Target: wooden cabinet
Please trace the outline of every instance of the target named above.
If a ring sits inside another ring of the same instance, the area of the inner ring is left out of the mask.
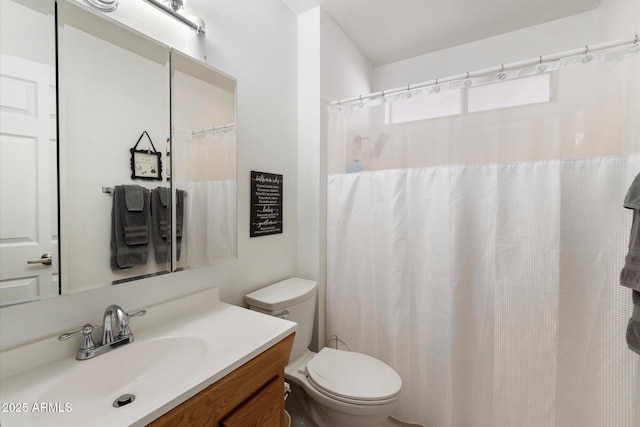
[[[278,343],[185,402],[148,425],[152,427],[273,427],[282,427],[284,414],[283,390],[284,386],[284,368],[288,362],[293,342],[294,333]]]

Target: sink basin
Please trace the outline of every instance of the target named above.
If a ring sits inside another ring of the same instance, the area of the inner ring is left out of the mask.
[[[7,411],[0,412],[0,426],[7,427],[27,426],[102,427],[120,426],[143,427],[221,379],[295,331],[295,323],[220,302],[217,289],[212,288],[151,307],[146,329],[143,320],[136,324],[134,342],[88,360],[75,361],[76,343],[70,343],[60,352],[55,352],[61,344],[56,336],[0,353],[0,401],[7,404]],[[134,395],[135,399],[119,407],[112,406],[115,400],[125,395]]]
[[[207,345],[202,339],[191,337],[163,337],[140,342],[136,341],[124,347],[85,361],[76,362],[75,368],[68,372],[36,399],[36,402],[51,403],[57,404],[56,410],[32,411],[35,418],[46,419],[47,425],[68,425],[73,422],[88,421],[93,414],[100,413],[107,408],[114,411],[123,411],[125,407],[116,408],[112,406],[113,401],[124,394],[133,394],[138,398],[142,397],[147,398],[179,381],[187,372],[197,368],[202,361],[207,351]],[[134,400],[130,405],[137,404]]]

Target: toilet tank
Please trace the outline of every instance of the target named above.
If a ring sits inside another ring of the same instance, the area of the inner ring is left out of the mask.
[[[245,299],[251,310],[260,312],[284,318],[298,324],[290,358],[291,361],[303,354],[311,342],[315,315],[317,282],[298,278],[290,278],[273,284],[246,295]]]

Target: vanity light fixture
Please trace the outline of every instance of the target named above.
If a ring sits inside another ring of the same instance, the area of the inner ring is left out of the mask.
[[[154,0],[145,0],[145,1],[185,24],[190,27],[199,35],[204,36],[205,34],[205,24],[203,20],[195,16],[190,16],[186,17],[178,13],[178,10],[182,9],[187,0],[168,0],[164,1]]]
[[[89,5],[103,12],[110,12],[116,9],[118,5],[118,0],[85,0]]]

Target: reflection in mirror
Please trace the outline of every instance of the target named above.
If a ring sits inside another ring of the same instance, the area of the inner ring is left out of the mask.
[[[61,244],[61,275],[62,293],[66,294],[170,271],[169,220],[171,207],[168,188],[170,183],[162,166],[167,164],[166,147],[169,134],[169,48],[72,2],[62,1],[58,3],[58,50],[60,117],[59,125],[60,145],[60,228],[65,232]]]
[[[173,182],[176,189],[176,222],[175,269],[194,268],[233,258],[237,256],[236,183],[236,80],[210,67],[172,49],[171,54],[171,91]]]
[[[0,0],[0,232],[0,306],[50,297],[59,294],[58,275],[56,118],[55,33],[54,0]]]

